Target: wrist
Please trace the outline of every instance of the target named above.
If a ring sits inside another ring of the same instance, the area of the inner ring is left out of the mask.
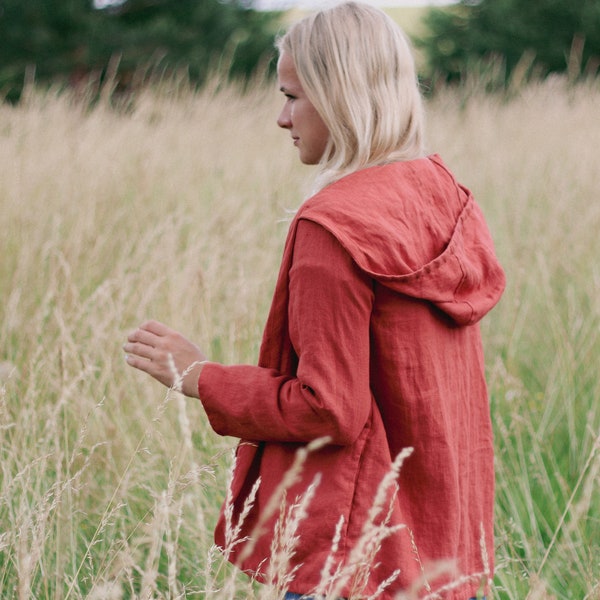
[[[198,381],[204,366],[210,361],[206,360],[196,361],[182,372],[181,391],[185,396],[193,398],[199,398],[198,385]]]

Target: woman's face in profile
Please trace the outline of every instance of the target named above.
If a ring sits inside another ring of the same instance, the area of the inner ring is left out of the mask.
[[[306,96],[299,80],[293,60],[287,53],[283,52],[279,59],[277,68],[279,89],[284,93],[286,100],[283,108],[277,120],[279,126],[290,131],[294,144],[299,150],[299,156],[302,163],[309,165],[317,164],[323,156],[329,137],[328,129],[313,105]]]

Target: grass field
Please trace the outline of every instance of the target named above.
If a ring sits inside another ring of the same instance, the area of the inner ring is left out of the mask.
[[[182,87],[163,94],[142,93],[127,114],[111,110],[102,102],[89,111],[65,96],[32,94],[20,107],[0,106],[0,468],[0,589],[2,598],[270,598],[274,590],[255,588],[224,565],[212,546],[211,532],[223,495],[234,440],[218,438],[209,428],[198,403],[170,393],[125,365],[120,348],[128,331],[150,316],[171,324],[208,349],[212,359],[227,362],[254,362],[278,265],[289,210],[297,207],[306,191],[311,169],[299,165],[288,136],[274,126],[280,99],[273,89],[258,89],[243,96],[232,88],[192,95]],[[569,87],[558,79],[524,88],[509,100],[465,90],[441,93],[427,105],[430,149],[440,153],[462,181],[472,189],[486,213],[509,283],[503,300],[483,324],[497,455],[496,599],[600,598],[600,235],[600,170],[596,161],[600,140],[600,89],[596,83]]]

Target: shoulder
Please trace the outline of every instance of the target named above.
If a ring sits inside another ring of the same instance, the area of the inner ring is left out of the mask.
[[[457,220],[466,203],[468,192],[460,187],[436,154],[425,158],[372,167],[351,174],[326,187],[305,202],[297,213],[298,221],[307,220],[318,224],[333,235],[361,268],[370,273],[402,273],[412,271],[438,253],[449,238]]]
[[[405,203],[414,203],[416,197],[424,195],[439,195],[457,188],[456,180],[437,154],[422,158],[370,167],[347,175],[324,188],[306,201],[298,212],[305,218],[317,218],[321,215],[341,214],[363,216],[367,213],[373,214],[373,209],[385,210],[387,205],[392,205],[397,210]]]

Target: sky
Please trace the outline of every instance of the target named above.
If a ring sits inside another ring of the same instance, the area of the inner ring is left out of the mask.
[[[336,0],[254,0],[254,7],[263,10],[272,10],[292,8],[314,9],[323,8],[336,3]],[[373,5],[382,7],[409,6],[422,6],[446,4],[450,4],[454,0],[362,0]]]

